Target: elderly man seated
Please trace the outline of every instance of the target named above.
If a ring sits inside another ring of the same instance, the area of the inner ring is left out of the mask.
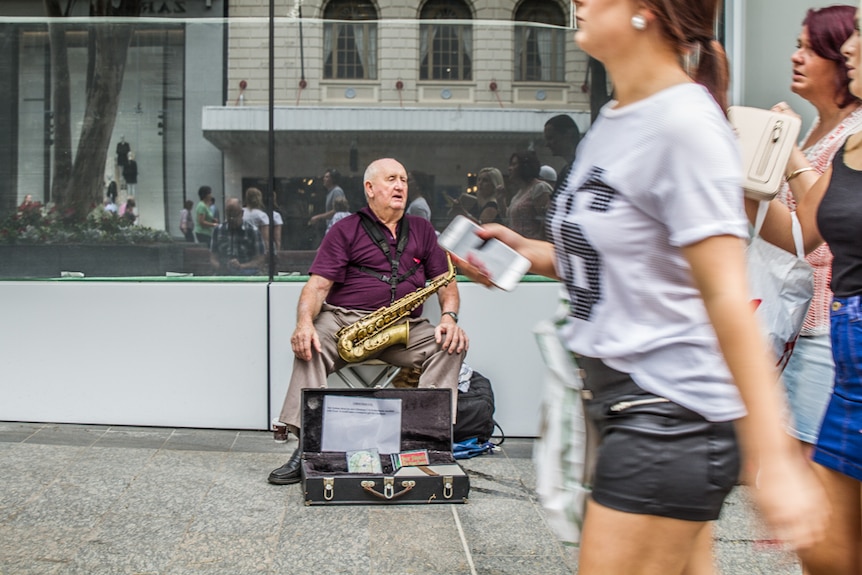
[[[324,388],[328,376],[348,363],[339,355],[336,332],[375,310],[395,304],[403,297],[425,287],[426,280],[441,280],[449,271],[446,254],[438,245],[435,230],[428,220],[405,214],[408,196],[407,175],[404,167],[394,159],[380,159],[370,164],[365,172],[364,185],[367,207],[337,222],[325,236],[310,270],[311,277],[301,292],[297,312],[297,325],[290,341],[294,354],[293,371],[279,420],[299,438],[301,389],[306,388]],[[468,337],[457,324],[460,298],[454,277],[436,291],[443,317],[436,327],[421,316],[421,306],[406,315],[400,322],[409,322],[409,341],[378,350],[370,356],[394,365],[422,370],[418,386],[451,389],[454,416],[459,370],[468,347]],[[282,485],[300,482],[300,451],[298,447],[286,464],[270,473],[269,483]]]

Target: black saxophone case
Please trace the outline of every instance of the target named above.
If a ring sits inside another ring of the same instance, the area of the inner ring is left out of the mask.
[[[302,427],[300,443],[302,451],[302,484],[306,505],[371,505],[449,503],[467,503],[469,491],[469,478],[453,457],[452,444],[451,392],[447,389],[431,389],[376,388],[372,389],[304,389],[302,393]],[[346,452],[322,452],[323,408],[325,396],[337,396],[401,400],[401,421],[400,446],[401,452],[427,450],[429,464],[396,469],[388,454],[380,454],[382,473],[349,473]]]

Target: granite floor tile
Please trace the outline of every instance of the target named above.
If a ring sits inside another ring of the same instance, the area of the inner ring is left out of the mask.
[[[286,515],[274,556],[272,573],[313,573],[323,575],[364,574],[372,573],[370,549],[371,539],[377,536],[368,527],[368,507],[346,506],[328,507],[315,506],[299,508]]]
[[[72,561],[63,572],[119,575],[145,573],[168,573],[168,567],[172,558],[183,539],[188,521],[187,517],[125,513],[108,513],[81,547]]]
[[[286,512],[283,504],[273,504],[272,499],[263,487],[255,491],[234,483],[217,483],[208,490],[207,494],[195,507],[195,516],[188,528],[190,532],[203,533],[234,534],[249,537],[263,538],[273,532],[273,526],[282,524]]]
[[[715,546],[716,562],[721,575],[801,575],[801,568],[794,554],[763,545],[739,541],[726,542],[718,541]]]
[[[175,429],[168,438],[163,447],[168,450],[191,451],[229,451],[236,441],[237,435],[237,431],[215,430]]]
[[[49,560],[35,559],[25,559],[10,557],[4,557],[0,556],[0,575],[58,575],[63,566],[63,563]]]
[[[64,526],[82,529],[87,529],[97,522],[111,507],[118,497],[104,492],[92,493],[84,486],[67,483],[56,482],[38,496],[27,502],[6,518],[5,522],[12,526],[39,526],[60,527]]]
[[[520,471],[508,460],[500,458],[481,462],[471,460],[462,464],[470,479],[471,489],[470,500],[475,499],[479,494],[489,497],[499,497],[509,499],[530,501],[534,500],[534,492],[528,489],[520,478]]]
[[[64,526],[43,525],[27,526],[0,524],[0,573],[21,574],[52,572],[61,566],[70,563],[86,540],[90,530]]]
[[[532,459],[533,443],[532,439],[519,438],[507,438],[501,446],[507,457],[513,459],[528,460]],[[492,438],[492,443],[499,440]]]
[[[89,425],[64,425],[50,424],[42,427],[23,442],[46,445],[73,446],[92,446],[106,431],[109,426]]]
[[[283,455],[285,461],[289,458],[298,443],[295,437],[291,436],[287,442],[279,443],[273,440],[273,432],[269,431],[258,432],[254,431],[239,431],[237,437],[230,451],[237,452],[272,453]]]
[[[224,462],[228,457],[228,453],[221,451],[176,451],[161,449],[154,454],[140,471],[138,478],[143,480],[189,482],[197,484],[211,482],[216,478],[221,471]]]
[[[562,557],[551,557],[547,556],[533,557],[498,555],[494,556],[481,556],[475,559],[475,567],[477,575],[571,575],[575,572],[570,564]]]
[[[459,514],[463,530],[468,535],[468,544],[473,555],[499,555],[532,557],[539,556],[554,555],[559,552],[560,544],[550,533],[540,511],[535,504],[527,501],[507,500],[504,505],[497,499],[483,502],[472,502]]]
[[[285,462],[297,443],[275,444],[270,432],[62,425],[0,422],[0,575],[218,575],[269,574],[471,575],[470,560],[477,574],[563,574],[577,572],[577,549],[559,544],[550,531],[534,494],[535,474],[531,459],[532,441],[518,438],[507,440],[499,453],[461,461],[471,480],[470,502],[462,505],[341,506],[305,506],[301,485],[275,486],[266,483],[268,473]],[[723,575],[799,575],[800,569],[794,557],[771,546],[744,487],[733,491],[715,528],[717,562]],[[469,552],[465,551],[459,524]]]
[[[374,507],[369,513],[369,530],[373,535],[371,539],[371,569],[373,573],[403,573],[430,574],[469,573],[469,566],[464,548],[457,526],[455,515],[464,505],[457,504],[440,505]]]
[[[194,517],[210,486],[209,482],[193,483],[181,480],[165,481],[140,480],[135,482],[121,499],[117,501],[114,511],[133,516],[137,515],[150,514],[176,518],[184,518],[188,521]]]
[[[10,442],[11,443],[16,443],[24,441],[35,433],[45,425],[41,423],[13,422],[0,422],[0,443]]]
[[[420,548],[395,552],[382,553],[373,556],[370,563],[370,573],[393,575],[437,575],[470,574],[469,563],[463,551],[459,550],[436,549],[432,546],[426,545]]]
[[[94,445],[98,447],[132,448],[158,449],[163,447],[173,432],[173,429],[162,428],[121,427],[111,427],[105,431],[103,435],[98,438]]]
[[[0,445],[0,482],[5,482],[21,476],[33,477],[38,483],[47,484],[54,480],[58,475],[66,471],[71,464],[86,451],[80,447],[53,445],[44,445],[23,443]]]
[[[753,505],[747,487],[741,486],[734,489],[726,500],[719,521],[715,523],[714,536],[718,541],[758,541],[771,538]]]
[[[286,459],[276,454],[261,452],[240,452],[232,451],[229,456],[222,459],[218,470],[217,477],[227,481],[233,480],[248,484],[249,488],[259,489],[262,484],[269,485],[265,480],[272,470],[284,463]]]
[[[268,535],[261,537],[256,534],[236,535],[209,533],[189,533],[177,548],[166,572],[172,575],[244,575],[273,573],[272,566],[274,549],[278,539],[277,534],[271,531]]]

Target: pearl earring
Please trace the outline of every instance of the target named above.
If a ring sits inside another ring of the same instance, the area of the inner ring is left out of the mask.
[[[647,26],[647,22],[644,16],[640,15],[641,14],[637,14],[631,17],[631,24],[633,28],[639,31],[645,30]]]

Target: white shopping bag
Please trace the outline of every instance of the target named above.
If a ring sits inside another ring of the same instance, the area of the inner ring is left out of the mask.
[[[540,418],[540,437],[534,442],[533,457],[536,473],[536,491],[550,526],[562,542],[574,545],[579,544],[586,502],[590,492],[590,482],[594,449],[590,448],[592,437],[588,433],[581,397],[582,381],[571,353],[565,349],[559,339],[555,324],[550,320],[539,323],[533,330],[547,368],[545,376]]]
[[[795,214],[791,214],[796,254],[785,251],[761,238],[759,232],[769,206],[769,202],[761,202],[755,223],[754,234],[748,246],[746,255],[749,284],[752,301],[757,316],[768,339],[770,347],[777,358],[777,367],[782,372],[789,360],[806,316],[813,294],[813,271],[804,258],[801,230]]]

